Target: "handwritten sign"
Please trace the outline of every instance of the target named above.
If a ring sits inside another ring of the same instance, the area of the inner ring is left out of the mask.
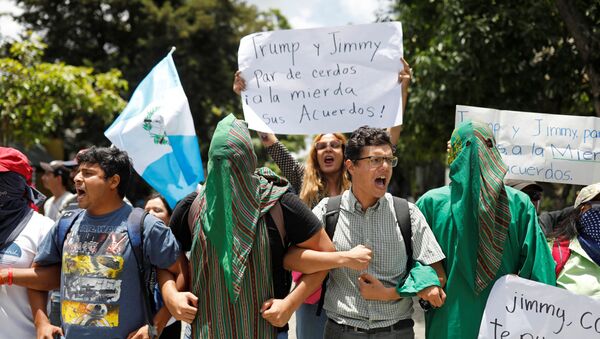
[[[478,339],[496,339],[513,338],[524,339],[575,338],[579,339],[600,338],[600,301],[584,296],[578,295],[563,289],[528,280],[512,275],[506,275],[498,280],[494,285],[487,301],[481,324]]]
[[[487,123],[491,128],[497,142],[497,147],[508,167],[507,178],[582,185],[588,185],[600,181],[600,118],[496,110],[492,109],[467,106],[456,106],[456,124],[466,120],[471,120]]]
[[[313,29],[287,30],[255,33],[242,38],[238,53],[239,68],[247,85],[242,97],[244,114],[250,128],[258,131],[285,134],[303,134],[337,132],[349,132],[363,125],[375,127],[399,126],[402,122],[401,88],[397,78],[402,66],[400,59],[403,55],[401,23],[396,22]]]

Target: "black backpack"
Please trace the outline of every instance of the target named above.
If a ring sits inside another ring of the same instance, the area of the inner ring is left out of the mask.
[[[407,257],[407,268],[412,267],[413,263],[412,238],[412,234],[409,207],[408,203],[405,199],[393,196],[393,202],[394,210],[398,226],[399,227],[404,241]],[[326,205],[325,224],[325,229],[327,234],[332,241],[340,214],[341,195],[338,196],[330,197]],[[317,316],[320,316],[323,307],[328,277],[327,275],[322,285],[322,289],[317,311]]]

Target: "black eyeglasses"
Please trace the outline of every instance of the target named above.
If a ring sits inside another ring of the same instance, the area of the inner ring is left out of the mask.
[[[390,157],[376,156],[369,156],[367,157],[359,158],[354,161],[356,161],[368,159],[371,168],[375,168],[383,165],[384,161],[389,165],[392,167],[396,167],[396,166],[398,162],[398,158],[394,156]]]
[[[317,142],[315,145],[316,150],[322,150],[327,148],[328,146],[332,148],[333,149],[337,149],[341,147],[342,146],[342,142],[339,140],[332,140],[328,142],[324,141],[320,142]]]

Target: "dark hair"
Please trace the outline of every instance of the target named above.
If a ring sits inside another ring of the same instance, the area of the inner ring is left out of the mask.
[[[568,214],[566,218],[562,221],[550,232],[545,236],[549,239],[557,239],[561,240],[565,239],[570,240],[578,236],[583,228],[583,226],[579,220],[581,217],[581,206],[576,208],[575,208]]]
[[[144,203],[144,207],[148,202],[149,201],[158,198],[163,202],[163,204],[165,207],[169,217],[172,215],[172,210],[165,198],[160,193],[154,192],[147,197]]]
[[[77,154],[76,159],[78,164],[88,163],[91,164],[98,164],[105,174],[105,180],[113,176],[118,174],[120,178],[120,182],[118,186],[118,193],[122,199],[124,198],[129,185],[132,173],[132,168],[131,161],[126,152],[114,147],[110,148],[92,146],[91,148]]]
[[[553,229],[545,236],[549,239],[570,240],[576,237],[579,233],[579,224],[580,210],[579,208],[575,208]]]
[[[395,145],[392,145],[388,132],[384,129],[378,128],[374,128],[367,126],[362,126],[355,130],[350,137],[347,142],[345,150],[345,157],[353,161],[357,160],[361,156],[361,152],[364,147],[373,146],[389,145],[393,152],[395,152]]]
[[[71,191],[72,183],[71,172],[69,169],[63,168],[57,168],[57,169],[53,171],[53,175],[56,176],[60,176],[61,180],[62,186],[66,188],[66,190]]]

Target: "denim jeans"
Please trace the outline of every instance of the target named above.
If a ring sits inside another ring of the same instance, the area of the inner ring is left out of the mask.
[[[324,309],[319,317],[315,315],[319,304],[309,304],[303,303],[296,312],[296,335],[297,339],[306,339],[323,338],[323,334],[327,317]]]

